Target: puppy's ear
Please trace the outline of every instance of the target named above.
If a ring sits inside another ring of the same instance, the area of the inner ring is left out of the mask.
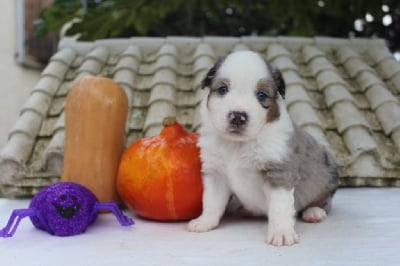
[[[284,100],[285,96],[285,91],[286,87],[285,82],[282,75],[280,70],[275,66],[267,62],[268,67],[274,81],[278,91]]]
[[[201,88],[204,89],[205,87],[209,87],[212,83],[215,77],[218,70],[222,64],[225,59],[225,57],[219,57],[211,69],[209,70],[204,78],[201,83]]]

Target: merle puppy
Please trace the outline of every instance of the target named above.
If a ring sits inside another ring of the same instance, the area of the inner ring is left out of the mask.
[[[205,232],[217,227],[231,195],[236,195],[246,210],[255,215],[264,215],[268,217],[268,225],[266,242],[276,246],[296,244],[299,239],[294,227],[297,213],[305,222],[319,222],[325,219],[331,207],[331,200],[338,186],[337,168],[329,153],[306,132],[292,123],[284,104],[285,84],[280,71],[269,64],[257,53],[249,51],[239,51],[217,61],[207,74],[202,83],[203,88],[208,88],[209,92],[202,102],[201,110],[202,124],[200,131],[199,144],[201,151],[204,191],[203,198],[203,213],[188,224],[188,231]]]

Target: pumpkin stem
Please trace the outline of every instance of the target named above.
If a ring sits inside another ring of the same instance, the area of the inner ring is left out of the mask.
[[[171,126],[177,123],[176,117],[170,116],[169,117],[165,117],[162,122],[163,127],[166,127]]]

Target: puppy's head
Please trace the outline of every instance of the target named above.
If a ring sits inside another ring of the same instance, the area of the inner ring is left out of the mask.
[[[263,127],[268,123],[272,123],[280,119],[280,104],[285,94],[285,83],[279,70],[268,63],[257,53],[249,51],[239,51],[231,54],[224,58],[220,58],[208,72],[202,83],[202,88],[208,87],[210,89],[206,102],[207,119],[210,119],[213,126],[222,135],[230,139],[242,141],[255,138]]]

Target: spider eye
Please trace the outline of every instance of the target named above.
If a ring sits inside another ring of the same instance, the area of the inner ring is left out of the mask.
[[[258,91],[256,94],[256,96],[258,100],[259,101],[261,102],[266,100],[268,97],[268,96],[265,92],[261,91]]]
[[[227,94],[229,90],[227,86],[220,86],[217,90],[218,94],[222,96],[226,95]]]

